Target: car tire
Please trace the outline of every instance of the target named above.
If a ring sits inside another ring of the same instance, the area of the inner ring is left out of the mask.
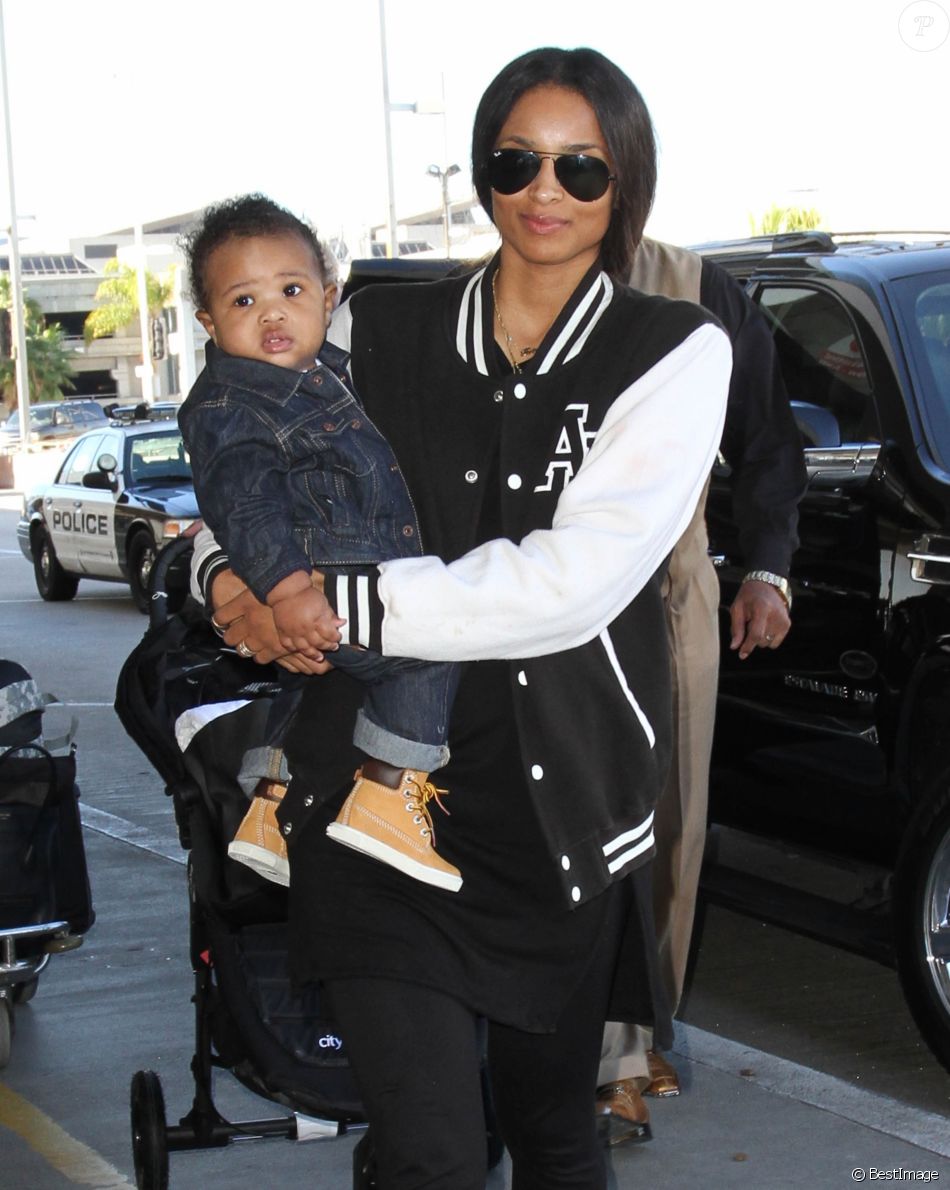
[[[134,601],[140,612],[148,614],[150,601],[149,580],[157,553],[157,548],[151,534],[147,531],[139,530],[130,541],[128,552],[129,583]]]
[[[944,1067],[950,1071],[950,782],[945,781],[941,792],[920,805],[913,816],[903,840],[894,877],[892,904],[895,948],[898,970],[906,1000],[916,1023],[929,1047]]]
[[[25,982],[14,985],[12,992],[13,1004],[18,1005],[29,1003],[35,995],[38,987],[38,976]]]
[[[52,541],[46,529],[41,528],[36,531],[32,543],[32,550],[35,580],[38,591],[44,601],[64,601],[73,599],[77,593],[79,581],[78,577],[65,571],[58,561]]]
[[[5,996],[0,999],[0,1071],[8,1065],[11,1054],[12,1039],[14,1028],[13,1007],[9,999]]]

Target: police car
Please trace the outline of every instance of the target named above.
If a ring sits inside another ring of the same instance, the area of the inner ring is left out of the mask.
[[[168,421],[121,426],[114,423],[86,433],[73,444],[53,480],[28,493],[17,529],[18,540],[24,556],[33,563],[37,588],[44,601],[72,600],[81,577],[128,582],[139,610],[148,611],[148,578],[157,551],[166,541],[183,533],[198,517],[190,464],[176,422]]]

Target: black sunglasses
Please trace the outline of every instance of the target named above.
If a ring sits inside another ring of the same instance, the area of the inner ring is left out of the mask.
[[[493,151],[488,160],[486,172],[490,187],[501,194],[510,195],[525,189],[540,173],[542,160],[547,159],[553,160],[555,176],[566,192],[578,201],[591,202],[600,199],[606,192],[610,183],[616,179],[603,159],[585,154],[540,153],[520,149],[506,148]]]

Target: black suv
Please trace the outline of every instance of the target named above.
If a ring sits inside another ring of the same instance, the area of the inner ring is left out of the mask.
[[[800,547],[792,564],[793,630],[779,651],[759,653],[743,664],[724,646],[712,779],[712,821],[816,846],[824,852],[873,861],[883,875],[878,905],[853,906],[786,896],[760,880],[757,900],[814,934],[865,939],[868,952],[895,957],[908,1002],[927,1041],[943,1063],[950,1066],[950,353],[950,238],[925,244],[883,239],[848,240],[811,234],[700,247],[739,278],[770,324],[804,443],[810,485],[800,508]],[[724,467],[713,481],[708,508],[710,535],[727,608],[742,575]],[[707,888],[741,898],[752,887],[724,879],[722,870],[707,872]]]

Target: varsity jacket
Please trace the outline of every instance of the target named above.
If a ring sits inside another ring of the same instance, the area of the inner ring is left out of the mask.
[[[350,353],[353,378],[372,420],[390,442],[410,489],[420,522],[425,556],[383,563],[369,575],[328,580],[327,595],[347,621],[346,640],[393,654],[435,660],[508,659],[526,782],[568,904],[586,902],[653,854],[653,808],[665,777],[670,748],[670,689],[665,617],[660,591],[665,560],[691,518],[720,443],[730,367],[729,341],[712,316],[697,307],[616,287],[597,265],[585,276],[534,356],[517,374],[499,368],[494,340],[491,277],[498,260],[469,277],[422,285],[367,287],[336,313],[329,337]],[[503,538],[474,546],[485,497],[500,504]],[[280,818],[296,837],[311,810],[291,783]],[[198,543],[197,565],[207,576],[214,543]]]

